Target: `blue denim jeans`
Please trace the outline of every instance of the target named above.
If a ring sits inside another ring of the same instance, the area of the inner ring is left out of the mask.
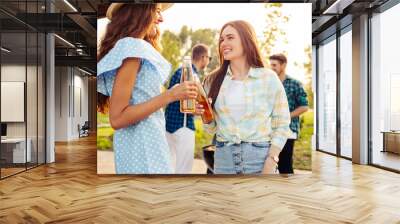
[[[263,169],[265,161],[269,151],[270,147],[270,142],[257,142],[251,143],[247,142],[243,142],[239,144],[227,145],[227,142],[222,142],[216,141],[216,150],[214,154],[214,174],[254,174],[261,173]]]

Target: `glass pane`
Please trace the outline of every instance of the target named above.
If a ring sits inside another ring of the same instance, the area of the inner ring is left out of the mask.
[[[319,132],[319,149],[325,151],[332,153],[336,153],[336,41],[332,39],[332,41],[320,46],[318,50],[318,61],[319,65],[318,74],[318,82],[319,88],[318,95],[318,99],[319,116],[318,114],[319,126],[318,130]]]
[[[31,151],[26,149],[26,131],[25,108],[26,71],[26,33],[3,33],[1,35],[1,46],[3,50],[1,50],[1,108],[1,120],[4,130],[2,134],[1,146],[2,168],[1,172],[3,177],[25,170],[26,160],[30,161],[31,155]]]
[[[37,152],[38,148],[37,138],[38,126],[38,121],[37,117],[38,113],[37,109],[38,97],[37,92],[38,88],[37,83],[38,85],[38,66],[37,68],[38,60],[38,36],[36,32],[30,32],[32,33],[27,33],[28,43],[27,47],[28,51],[27,74],[27,93],[26,97],[27,105],[27,135],[28,149],[30,148],[31,153],[28,162],[28,168],[32,167],[37,165],[38,156]]]
[[[341,134],[341,155],[347,157],[352,158],[352,32],[350,31],[340,36],[340,63],[341,67],[340,88],[340,98],[341,106],[340,104]]]
[[[27,164],[28,168],[32,167],[37,166],[38,162],[38,141],[37,137],[38,127],[38,93],[37,95],[38,87],[38,34],[35,30],[29,29],[27,35],[27,49],[28,54],[27,71],[27,135],[27,141],[31,150],[31,161]],[[39,6],[37,0],[32,2],[27,2],[27,6],[26,10],[27,14],[26,19],[31,24],[37,24],[38,20],[37,14],[39,10]]]
[[[392,27],[397,27],[400,20],[400,5],[397,5],[382,13],[375,15],[372,19],[372,72],[372,78],[371,82],[372,88],[372,140],[373,146],[372,163],[393,169],[400,170],[400,107],[399,103],[400,87],[400,65],[398,61],[398,52],[400,52],[400,45],[397,43],[400,37],[400,33],[396,32]]]
[[[38,39],[38,61],[39,59],[38,68],[38,80],[37,78],[38,84],[38,145],[38,163],[41,164],[45,163],[45,106],[45,61],[46,57],[45,50],[45,35],[40,33],[39,32]]]
[[[0,18],[2,57],[0,62],[1,66],[2,106],[0,109],[2,113],[2,143],[0,147],[0,157],[1,177],[3,177],[25,170],[25,167],[32,167],[45,161],[44,135],[45,121],[45,84],[44,68],[45,62],[45,35],[37,32],[32,26],[27,26],[23,21],[27,20],[31,25],[38,22],[31,19],[39,18],[35,14],[44,12],[45,8],[45,1],[0,1],[0,7],[9,13],[0,12]]]

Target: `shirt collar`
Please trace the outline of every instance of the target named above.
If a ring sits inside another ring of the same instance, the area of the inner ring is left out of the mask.
[[[195,73],[198,73],[196,66],[193,64],[192,63],[192,68]]]
[[[258,68],[250,67],[248,74],[249,77],[256,78],[258,77],[263,73],[261,72],[262,68]],[[232,72],[229,64],[227,71],[227,75],[230,76],[232,76]]]
[[[285,75],[285,79],[283,81],[289,80],[288,81],[292,79],[292,77],[286,74]]]

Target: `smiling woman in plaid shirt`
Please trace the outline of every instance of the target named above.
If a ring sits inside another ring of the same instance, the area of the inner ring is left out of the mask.
[[[290,133],[289,127],[290,119],[288,104],[284,88],[277,75],[272,71],[264,67],[257,44],[256,36],[254,30],[249,23],[240,20],[230,22],[224,25],[221,30],[219,43],[220,67],[207,77],[204,83],[204,87],[212,101],[212,105],[215,118],[214,122],[205,126],[208,131],[216,134],[216,151],[214,157],[214,173],[219,174],[264,173],[274,173],[279,159],[279,155]]]

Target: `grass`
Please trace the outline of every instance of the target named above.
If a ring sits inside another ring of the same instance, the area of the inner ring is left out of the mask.
[[[194,157],[197,158],[202,158],[202,147],[206,146],[211,144],[213,136],[214,135],[209,134],[202,128],[203,124],[201,118],[197,117],[194,119],[196,129],[195,134],[195,153]]]
[[[293,161],[293,165],[295,169],[306,170],[311,170],[311,164],[312,160],[311,155],[311,140],[313,133],[313,112],[314,111],[310,110],[308,112],[304,113],[301,117],[301,128],[300,135],[299,139],[295,142],[294,151]]]
[[[114,132],[114,129],[108,126],[104,126],[102,127],[98,127],[97,130],[97,136],[100,137],[107,137],[111,136]]]
[[[112,148],[113,142],[112,144],[114,129],[110,127],[108,116],[108,114],[97,113],[97,119],[98,123],[97,132],[97,149],[100,150],[113,150]]]
[[[99,112],[97,112],[97,123],[102,125],[105,124],[109,126],[109,119],[108,114],[104,114]]]
[[[100,150],[104,150],[111,151],[113,150],[112,145],[112,137],[106,137],[98,136],[97,139],[97,149]]]

